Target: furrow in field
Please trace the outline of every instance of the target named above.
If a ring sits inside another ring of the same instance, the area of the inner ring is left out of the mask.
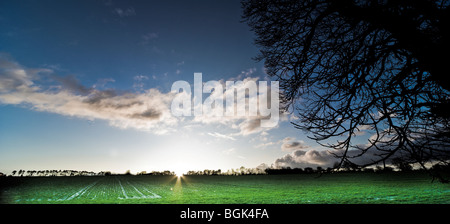
[[[84,194],[98,182],[100,180],[96,180],[98,181],[95,181],[87,186],[78,191],[69,197],[68,197],[65,199],[60,199],[61,201],[68,200],[72,200],[83,195]]]
[[[118,181],[121,188],[123,194],[126,200],[127,199],[129,198],[128,195],[127,195],[125,190],[120,180],[120,179],[115,178],[118,180]]]
[[[140,198],[160,198],[162,197],[150,191],[144,187],[140,186],[137,186],[141,188],[142,188],[147,191],[147,192],[151,194],[152,195],[146,195],[140,191],[132,184],[128,181],[127,182],[133,189],[137,191],[140,196]]]
[[[151,192],[144,188],[148,193],[144,192],[143,191],[141,186],[136,186],[133,184],[129,182],[129,180],[121,178],[116,178],[123,196],[119,196],[118,198],[121,199],[141,199],[156,198],[160,198],[162,197],[158,195],[152,192]]]
[[[140,196],[141,197],[145,198],[146,196],[141,192],[133,185],[127,180],[126,182],[137,192]]]
[[[146,198],[162,198],[161,196],[151,191],[147,188],[145,184],[139,183],[137,183],[139,189],[141,189],[141,190],[146,192],[149,194],[146,194]]]

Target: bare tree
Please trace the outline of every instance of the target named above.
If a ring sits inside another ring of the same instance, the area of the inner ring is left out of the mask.
[[[393,158],[401,158],[403,162],[420,164],[425,169],[428,163],[448,164],[450,156],[450,129],[449,125],[450,93],[450,82],[448,82],[447,56],[450,51],[450,1],[412,0],[367,0],[363,1],[341,0],[289,0],[281,1],[257,0],[244,0],[242,4],[244,12],[244,19],[255,33],[257,37],[255,43],[261,48],[261,54],[255,59],[264,61],[267,73],[280,81],[285,109],[294,109],[299,118],[298,122],[294,122],[295,127],[310,132],[310,137],[322,145],[331,148],[333,153],[342,159],[338,168],[344,164],[361,167],[388,162]],[[363,131],[371,135],[364,143],[360,138]],[[359,159],[364,155],[372,155],[369,161]]]

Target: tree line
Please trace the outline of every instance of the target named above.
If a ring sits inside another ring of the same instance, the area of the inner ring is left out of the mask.
[[[58,176],[104,176],[108,174],[108,173],[111,174],[111,172],[107,171],[96,172],[88,171],[68,170],[25,170],[21,169],[19,170],[14,170],[12,171],[10,176],[25,177],[23,176],[34,177],[38,177],[43,176],[41,177]]]
[[[393,161],[392,166],[381,166],[361,168],[350,163],[345,163],[339,166],[336,164],[334,168],[329,167],[325,168],[319,166],[315,168],[309,167],[302,168],[280,167],[276,168],[272,167],[264,169],[258,168],[246,168],[242,166],[239,168],[223,171],[220,169],[216,170],[208,169],[196,171],[192,170],[182,174],[185,176],[230,176],[253,175],[272,175],[295,174],[314,174],[342,172],[390,172],[397,171],[406,172],[417,171],[410,164],[400,161]],[[51,177],[74,176],[108,176],[133,175],[129,169],[124,173],[113,173],[110,171],[102,171],[98,172],[70,170],[23,170],[21,169],[12,171],[10,176],[19,177]],[[168,176],[176,176],[175,172],[167,170],[163,171],[150,171],[152,172],[142,171],[135,174],[136,175]],[[437,173],[450,173],[450,166],[440,164],[436,164],[427,170]],[[0,172],[0,176],[4,177],[8,175]]]

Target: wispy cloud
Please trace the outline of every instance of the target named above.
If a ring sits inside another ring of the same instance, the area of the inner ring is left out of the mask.
[[[147,45],[151,43],[151,42],[159,37],[158,33],[152,32],[148,32],[150,33],[147,33],[141,36],[141,40],[140,44],[145,45]]]
[[[234,140],[232,141],[237,140],[233,137],[228,135],[222,134],[216,132],[210,133],[212,132],[208,133],[208,135],[218,138],[219,138],[230,140]]]
[[[149,77],[144,75],[136,75],[138,76],[134,76],[133,79],[134,80],[133,87],[136,91],[141,92],[144,90],[145,82],[145,81],[149,80]]]
[[[237,152],[236,148],[230,148],[226,150],[221,151],[223,152],[221,153],[227,156],[232,156],[239,159],[244,160],[247,158],[241,155],[237,154]]]
[[[234,154],[236,151],[236,149],[234,148],[230,148],[226,150],[223,150],[222,152],[223,154],[228,155]]]
[[[267,143],[262,143],[258,145],[255,146],[255,148],[264,148],[268,146],[271,146],[277,144],[274,142],[265,142]]]
[[[144,34],[142,37],[143,39],[147,41],[150,40],[158,38],[159,36],[158,34],[154,32],[149,32],[151,33]]]
[[[110,6],[113,5],[112,0],[103,0],[103,4],[106,6]]]
[[[113,83],[116,81],[112,78],[105,78],[101,79],[97,80],[98,81],[94,84],[92,88],[103,88],[109,83]]]
[[[222,124],[239,131],[233,134],[233,136],[246,136],[267,131],[278,126],[269,127],[269,128],[261,126],[261,121],[264,120],[268,121],[271,116],[263,116],[259,113],[251,116],[249,114],[249,102],[255,102],[255,105],[259,105],[259,99],[268,99],[270,102],[270,96],[269,89],[259,89],[258,94],[254,95],[245,94],[239,95],[235,95],[234,102],[233,104],[228,104],[224,99],[224,95],[228,94],[226,89],[223,89],[225,85],[225,80],[220,80],[214,84],[211,84],[211,88],[215,90],[209,96],[210,102],[224,102],[224,107],[215,107],[211,109],[210,113],[194,117],[194,121],[206,124]],[[250,83],[257,82],[259,78],[248,77],[243,80],[237,80],[243,82],[240,84],[235,86],[235,89],[231,89],[228,91],[245,92],[247,88],[249,88]],[[216,114],[223,114],[227,111],[234,111],[234,116],[213,116]],[[246,102],[246,106],[238,106],[238,102]],[[235,81],[233,78],[227,81]]]
[[[115,8],[112,12],[120,17],[126,17],[135,16],[136,14],[136,12],[134,8],[132,7],[130,7],[125,9],[119,8]]]
[[[99,90],[95,88],[83,86],[74,76],[59,77],[55,75],[50,76],[59,78],[54,79],[62,86],[56,91],[51,91],[42,87],[34,82],[39,79],[39,75],[43,73],[51,74],[54,72],[50,69],[29,69],[22,66],[4,54],[0,56],[0,103],[17,105],[20,104],[27,105],[34,110],[55,113],[67,116],[72,116],[90,120],[99,119],[108,121],[110,125],[122,128],[134,128],[144,130],[152,131],[157,134],[167,133],[177,122],[177,118],[172,117],[169,106],[173,98],[173,94],[169,93],[165,94],[156,89],[149,89],[142,93],[137,94],[124,92],[123,94],[113,89]],[[143,76],[137,79],[142,80]]]
[[[176,125],[182,122],[186,124],[200,124],[223,125],[234,132],[228,133],[211,132],[207,135],[217,138],[235,140],[239,137],[260,133],[267,135],[266,131],[276,127],[266,128],[261,128],[261,120],[267,118],[262,116],[212,116],[214,110],[202,116],[188,117],[174,117],[171,112],[171,105],[176,93],[164,93],[155,88],[145,89],[145,82],[151,79],[145,75],[138,75],[133,78],[135,92],[119,90],[112,88],[106,88],[107,84],[116,81],[110,78],[100,79],[90,87],[85,85],[73,75],[63,76],[58,75],[51,68],[27,68],[21,65],[6,54],[0,54],[0,104],[23,105],[33,110],[42,111],[81,118],[93,121],[97,119],[106,121],[112,126],[123,128],[131,128],[148,131],[158,134],[162,134],[176,130]],[[37,81],[43,77],[50,78],[52,85],[48,87],[42,86]],[[215,91],[210,95],[211,100],[222,98],[225,92]],[[254,80],[258,79],[249,77],[244,80]],[[223,80],[216,84],[221,85]],[[237,88],[246,88],[244,85]],[[213,110],[221,108],[216,106]],[[237,110],[240,108],[231,108]]]

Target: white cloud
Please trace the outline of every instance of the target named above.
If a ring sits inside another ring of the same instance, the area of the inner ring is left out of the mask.
[[[270,167],[266,164],[264,163],[263,163],[262,163],[256,167],[256,169],[264,171],[266,169]]]
[[[156,89],[150,89],[138,94],[130,93],[124,93],[120,94],[111,89],[104,90],[100,90],[93,88],[88,88],[82,85],[72,76],[55,79],[63,86],[56,91],[45,90],[40,86],[35,84],[34,80],[39,79],[39,74],[44,73],[52,73],[51,69],[27,69],[10,59],[4,55],[0,55],[0,103],[7,104],[23,104],[29,106],[32,110],[49,112],[91,120],[98,119],[108,121],[110,125],[122,128],[133,128],[151,131],[157,134],[166,133],[171,130],[178,120],[171,115],[169,106],[174,95],[170,93],[165,94]],[[137,76],[135,80],[140,80],[145,79],[145,76]]]
[[[208,133],[208,135],[218,138],[219,138],[230,140],[234,140],[232,141],[237,140],[233,137],[228,135],[222,134],[216,132],[210,133],[212,132]]]
[[[353,133],[357,136],[365,135],[367,132],[373,130],[372,126],[370,125],[362,125],[358,126],[358,127],[355,133]]]
[[[268,118],[260,115],[254,116],[213,116],[206,114],[189,118],[173,116],[170,109],[175,93],[163,93],[156,89],[144,89],[146,81],[150,79],[147,75],[138,75],[133,77],[134,82],[133,87],[137,92],[129,92],[103,88],[109,83],[115,82],[114,78],[100,79],[91,87],[86,87],[74,75],[62,77],[54,74],[52,69],[44,68],[29,69],[12,60],[7,54],[0,54],[0,104],[24,105],[33,110],[54,113],[66,116],[71,116],[89,120],[105,120],[112,126],[123,128],[132,128],[151,132],[157,134],[167,133],[176,130],[175,126],[181,122],[189,124],[218,124],[231,127],[232,133],[224,133],[210,132],[210,136],[223,139],[236,140],[237,137],[260,133],[264,136],[268,135],[266,131],[277,127],[261,128],[261,120]],[[35,82],[42,78],[43,74],[59,85],[47,87],[41,86]],[[226,105],[222,108],[218,106],[211,109],[212,111],[222,109],[225,113],[226,109],[243,110],[237,107],[237,102],[232,105]],[[223,97],[224,92],[214,91],[210,96],[212,101]],[[258,97],[250,100],[251,96],[246,96],[246,101],[254,100],[258,101]],[[250,80],[255,81],[259,79],[247,77],[243,82]],[[216,85],[224,85],[225,81],[221,80]],[[246,88],[245,84],[237,88]]]
[[[255,148],[264,148],[268,146],[274,145],[276,143],[274,142],[265,142],[267,143],[262,143],[258,145],[255,146]]]
[[[250,77],[252,74],[256,72],[256,68],[251,68],[244,71],[241,71],[240,75],[238,76],[238,80],[244,78]]]
[[[134,76],[133,79],[137,81],[142,81],[147,80],[150,78],[148,76],[142,75],[136,75],[138,76]]]
[[[25,88],[32,86],[34,84],[33,79],[36,79],[39,73],[52,73],[54,70],[44,68],[36,69],[26,69],[22,67],[17,63],[11,60],[8,55],[4,54],[0,54],[0,70],[1,74],[0,79],[0,93],[8,92],[13,91],[16,89]]]
[[[270,95],[267,89],[259,89],[255,95],[249,94],[235,95],[234,101],[229,104],[226,99],[227,91],[245,92],[247,88],[251,88],[250,84],[257,82],[259,78],[254,78],[248,77],[243,80],[236,80],[243,82],[239,84],[235,83],[235,89],[227,90],[226,83],[223,79],[211,84],[214,91],[207,98],[212,102],[223,102],[224,106],[212,108],[209,112],[200,116],[195,116],[194,121],[206,124],[219,123],[238,130],[238,132],[233,134],[236,136],[247,136],[252,134],[264,132],[277,127],[277,125],[270,127],[262,127],[261,124],[262,120],[269,121],[271,115],[267,116],[263,116],[258,113],[255,115],[250,115],[250,103],[253,102],[253,107],[259,105],[259,100],[268,97],[270,102]],[[241,106],[238,102],[245,102],[245,106]],[[198,104],[197,107],[206,106],[210,106]],[[216,114],[223,115],[228,115],[226,116],[215,116]],[[231,117],[227,112],[231,110]],[[227,81],[232,81],[235,79],[231,79]],[[223,91],[217,91],[218,89]]]

